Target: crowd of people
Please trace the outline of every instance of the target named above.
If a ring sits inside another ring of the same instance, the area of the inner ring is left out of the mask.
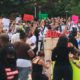
[[[49,79],[45,73],[45,72],[43,69],[43,68],[48,69],[51,62],[50,61],[47,65],[44,60],[45,56],[44,49],[43,39],[44,39],[47,32],[49,30],[60,32],[60,33],[64,35],[60,37],[57,44],[55,48],[53,49],[51,59],[52,57],[52,61],[56,61],[54,68],[53,75],[53,80],[72,80],[72,68],[69,61],[69,56],[68,56],[70,52],[75,56],[75,54],[78,50],[78,45],[76,37],[78,32],[80,31],[80,23],[79,21],[76,25],[69,17],[67,20],[65,18],[59,17],[55,17],[50,19],[42,20],[27,21],[23,21],[21,16],[19,16],[12,20],[8,18],[4,17],[0,17],[0,76],[1,80],[37,80],[49,80]],[[65,35],[65,32],[68,32],[68,35]],[[69,43],[69,47],[68,45]]]

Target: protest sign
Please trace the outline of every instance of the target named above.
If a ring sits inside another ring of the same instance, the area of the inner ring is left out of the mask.
[[[39,15],[39,19],[42,20],[43,19],[47,19],[48,18],[48,14],[44,14],[40,13]]]
[[[48,30],[46,33],[46,38],[57,38],[61,36],[62,34],[56,31]]]
[[[26,21],[30,21],[34,20],[34,16],[29,14],[24,14],[23,16],[23,20]]]
[[[72,15],[72,20],[74,23],[75,24],[79,23],[78,22],[79,16],[75,15]]]

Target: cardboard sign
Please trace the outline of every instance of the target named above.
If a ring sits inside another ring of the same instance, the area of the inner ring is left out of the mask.
[[[25,21],[30,21],[34,20],[34,16],[29,14],[24,14],[23,19]]]
[[[72,20],[74,23],[75,24],[79,23],[78,22],[79,16],[75,15],[72,15]]]
[[[49,18],[48,17],[48,14],[41,14],[43,13],[39,14],[39,18],[40,20],[45,19]]]

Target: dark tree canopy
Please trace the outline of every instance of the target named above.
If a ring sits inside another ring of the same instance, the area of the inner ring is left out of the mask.
[[[38,15],[40,9],[42,13],[48,13],[50,17],[55,16],[65,16],[67,14],[69,16],[72,14],[76,14],[80,15],[80,0],[0,0],[0,11],[1,9],[0,14],[3,15],[9,15],[13,13],[17,13],[17,12],[21,14],[26,13],[33,14],[34,16],[34,7],[38,8],[37,9],[37,13]],[[36,6],[35,4],[36,2]]]

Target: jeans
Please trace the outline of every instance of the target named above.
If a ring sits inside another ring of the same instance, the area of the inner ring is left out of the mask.
[[[18,67],[19,72],[18,79],[19,80],[28,80],[28,75],[31,74],[31,70],[30,67]]]

